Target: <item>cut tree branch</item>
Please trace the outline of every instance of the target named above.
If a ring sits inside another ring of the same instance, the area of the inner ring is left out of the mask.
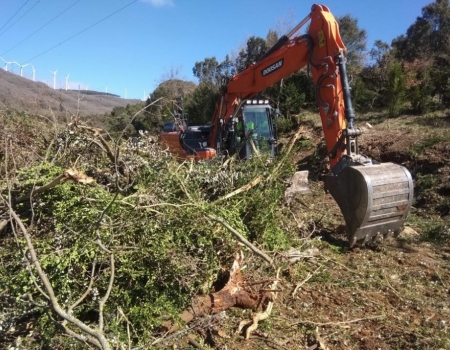
[[[45,185],[32,190],[29,194],[20,197],[15,200],[17,203],[25,201],[29,199],[36,194],[41,193],[54,187],[60,184],[65,181],[71,180],[79,183],[86,184],[94,183],[94,179],[84,174],[73,169],[69,169],[65,170],[63,174],[60,175],[54,179],[49,183]]]
[[[278,171],[283,164],[284,164],[292,149],[295,143],[300,137],[303,132],[304,134],[304,130],[301,126],[297,131],[291,138],[289,141],[283,156],[281,160],[279,161],[277,165],[273,170],[270,175],[267,179],[267,181],[270,181],[274,179],[277,175]]]
[[[262,180],[260,176],[258,176],[247,184],[224,196],[216,200],[215,203],[217,203],[230,198],[236,195],[249,190],[261,182],[261,180]]]

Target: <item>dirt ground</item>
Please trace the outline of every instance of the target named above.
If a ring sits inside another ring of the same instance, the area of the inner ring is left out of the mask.
[[[439,116],[403,117],[392,120],[368,118],[361,123],[364,133],[360,140],[361,151],[376,160],[405,165],[411,172],[415,185],[415,200],[405,228],[397,239],[390,238],[378,247],[349,249],[345,240],[343,222],[339,209],[330,195],[324,193],[320,179],[328,164],[322,160],[321,131],[320,124],[307,128],[301,141],[317,146],[310,148],[300,146],[296,156],[299,168],[314,167],[310,174],[312,193],[298,198],[291,204],[292,222],[298,226],[299,246],[292,249],[303,254],[294,261],[289,261],[285,254],[273,254],[276,264],[281,267],[277,294],[270,317],[260,323],[247,341],[243,332],[236,332],[240,322],[252,318],[249,310],[233,309],[212,317],[196,320],[177,338],[168,339],[165,344],[173,348],[194,349],[377,349],[450,349],[450,219],[449,215],[450,201],[450,117],[445,114]],[[272,273],[256,257],[248,257],[247,266],[243,272],[251,282],[262,280]]]

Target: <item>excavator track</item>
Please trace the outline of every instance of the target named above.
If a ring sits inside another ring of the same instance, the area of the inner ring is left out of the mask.
[[[325,189],[330,192],[340,208],[345,220],[347,237],[350,247],[357,245],[364,245],[371,242],[375,242],[381,238],[385,238],[390,234],[398,235],[405,222],[413,201],[413,183],[411,175],[405,167],[391,163],[369,165],[347,166],[337,175],[328,175],[325,180]]]

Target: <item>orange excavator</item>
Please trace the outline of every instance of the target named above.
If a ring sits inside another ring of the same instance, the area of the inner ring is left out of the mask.
[[[352,103],[345,59],[346,48],[340,36],[338,23],[327,6],[314,4],[309,15],[286,35],[282,37],[262,58],[240,73],[232,77],[225,86],[216,107],[211,126],[189,127],[179,124],[161,133],[160,140],[179,156],[205,160],[218,154],[233,154],[237,152],[241,158],[247,158],[261,147],[275,155],[277,149],[276,132],[274,125],[275,112],[265,101],[253,100],[261,91],[304,67],[308,65],[311,71],[330,164],[330,172],[324,179],[325,190],[331,194],[340,208],[345,220],[347,237],[350,246],[366,244],[400,232],[411,207],[413,198],[413,184],[411,174],[405,167],[391,163],[379,163],[359,153],[358,140],[362,130],[355,127],[355,114]],[[308,34],[294,36],[302,26],[309,22]]]

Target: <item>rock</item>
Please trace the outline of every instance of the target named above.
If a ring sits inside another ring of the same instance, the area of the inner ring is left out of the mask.
[[[415,238],[419,236],[420,234],[416,231],[410,227],[409,226],[405,226],[399,236],[403,238]]]

